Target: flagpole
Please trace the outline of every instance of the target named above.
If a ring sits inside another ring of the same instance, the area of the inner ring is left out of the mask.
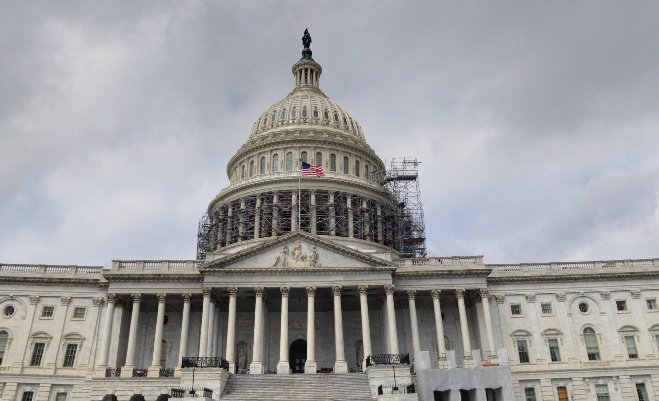
[[[297,199],[298,207],[298,212],[297,216],[298,218],[298,222],[297,227],[298,231],[301,231],[300,222],[301,224],[301,215],[300,217],[301,209],[301,181],[302,171],[301,169],[301,173],[298,179],[298,201]]]

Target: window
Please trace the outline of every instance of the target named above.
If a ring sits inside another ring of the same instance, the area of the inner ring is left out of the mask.
[[[319,113],[318,109],[314,108],[313,115],[314,118],[318,118],[319,117]]]
[[[365,172],[364,176],[365,178],[369,178],[369,166],[367,165],[365,165]]]
[[[344,175],[345,174],[349,174],[349,161],[348,157],[344,157],[343,162]]]
[[[608,385],[602,385],[597,384],[595,387],[597,399],[597,401],[610,401],[609,393],[608,389]]]
[[[511,304],[510,306],[511,310],[511,314],[514,316],[521,316],[522,314],[521,309],[521,305],[519,304]]]
[[[554,362],[560,362],[561,360],[560,352],[559,347],[558,340],[556,339],[550,339],[548,340],[548,344],[550,355],[551,361]]]
[[[167,342],[163,339],[161,343],[162,344],[161,349],[160,362],[160,366],[163,368],[167,367],[166,366],[167,359],[168,347]]]
[[[3,311],[3,315],[6,317],[11,317],[14,315],[15,311],[15,307],[12,305],[8,305],[4,307]]]
[[[343,121],[344,125],[348,126],[346,125],[348,125],[347,121],[345,117],[343,117]]]
[[[265,127],[267,124],[267,118],[266,116],[263,120],[263,122],[262,126]]]
[[[632,359],[636,359],[638,358],[638,354],[636,346],[635,339],[633,335],[629,335],[631,336],[624,336],[624,339],[628,354],[629,358]]]
[[[291,116],[292,118],[296,118],[297,116],[297,112],[296,108],[293,108],[292,112],[291,110]]]
[[[324,118],[327,120],[331,119],[330,118],[329,113],[326,109],[324,112]]]
[[[335,154],[331,154],[330,157],[330,171],[335,172],[336,172],[336,156]]]
[[[30,366],[40,366],[43,355],[43,354],[45,347],[45,343],[37,342],[39,343],[34,343],[33,348],[30,364]]]
[[[360,175],[360,163],[359,161],[355,161],[355,174],[358,178]]]
[[[75,319],[84,319],[86,315],[86,308],[84,307],[75,307],[74,310],[72,318]]]
[[[33,401],[34,397],[34,393],[31,391],[26,391],[22,393],[21,401]]]
[[[244,164],[242,167],[242,174],[241,178],[244,179],[245,179],[246,175],[246,170]]]
[[[266,158],[264,157],[262,157],[260,161],[260,174],[265,174],[266,166]]]
[[[306,151],[303,151],[301,154],[301,161],[305,163],[308,163],[308,155]]]
[[[558,401],[569,401],[567,389],[566,387],[558,387],[556,388],[558,399]]]
[[[0,332],[0,365],[2,365],[4,359],[4,355],[6,351],[7,346],[9,337],[8,332],[4,330],[3,330],[1,331]]]
[[[589,311],[589,307],[588,303],[584,302],[580,302],[578,306],[579,311],[583,314],[587,314]]]
[[[57,393],[55,399],[55,401],[67,401],[68,395],[67,393]]]
[[[254,161],[251,161],[250,164],[249,176],[252,177],[254,176],[255,170]]]
[[[337,113],[334,113],[334,121],[338,123],[339,121],[339,117]]]
[[[600,356],[597,338],[595,331],[592,328],[588,327],[583,330],[583,337],[587,352],[588,360],[600,360]]]
[[[541,311],[543,315],[551,315],[553,314],[552,305],[551,303],[541,303]]]
[[[351,120],[350,119],[350,124],[353,129],[355,128],[354,125],[353,121]]]
[[[282,110],[280,117],[281,120],[285,120],[286,118],[286,110]]]
[[[277,154],[276,153],[273,157],[272,171],[274,172],[278,172],[279,164],[279,155]]]
[[[304,107],[302,111],[302,116],[303,118],[307,118],[308,116],[308,112],[306,107]]]
[[[532,387],[529,387],[525,388],[525,401],[536,401],[535,389]]]
[[[63,363],[63,367],[73,367],[74,365],[77,352],[78,348],[78,344],[67,344]]]
[[[274,123],[276,119],[276,113],[273,113],[271,118],[271,122],[272,122]]]
[[[529,356],[528,352],[527,341],[525,340],[517,340],[517,345],[520,363],[529,363]]]
[[[636,383],[636,388],[638,399],[638,401],[649,401],[649,399],[646,388],[645,383]]]
[[[43,306],[41,316],[41,318],[52,318],[53,316],[55,307],[53,306]]]
[[[293,156],[292,152],[288,152],[286,156],[286,169],[287,171],[291,171],[293,168]]]
[[[657,310],[657,303],[656,299],[646,299],[646,302],[647,308],[649,311],[653,311]]]
[[[616,300],[616,307],[618,312],[623,312],[628,310],[627,307],[626,300]]]
[[[315,163],[317,166],[322,165],[322,154],[321,152],[317,152],[316,155],[316,161]]]

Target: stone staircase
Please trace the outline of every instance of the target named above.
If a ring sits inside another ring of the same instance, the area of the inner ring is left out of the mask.
[[[220,400],[251,400],[323,401],[372,400],[368,379],[365,374],[353,373],[355,374],[315,374],[311,375],[303,374],[278,375],[274,374],[248,375],[237,374],[230,376]]]

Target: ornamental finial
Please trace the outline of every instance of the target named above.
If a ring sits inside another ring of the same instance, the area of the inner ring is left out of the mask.
[[[302,52],[302,59],[306,59],[313,60],[312,57],[312,52],[310,49],[310,45],[312,42],[311,37],[308,31],[308,29],[305,29],[304,34],[302,38],[302,41],[304,48]]]

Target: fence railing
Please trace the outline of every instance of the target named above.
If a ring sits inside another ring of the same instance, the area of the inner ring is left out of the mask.
[[[371,355],[367,357],[366,362],[366,366],[381,365],[410,364],[409,354],[383,354],[379,355]]]
[[[229,367],[229,363],[226,359],[219,357],[183,357],[181,367],[184,368],[222,368],[228,371]]]
[[[161,367],[159,370],[159,377],[173,377],[174,375],[174,369],[172,368],[165,368]]]
[[[120,377],[121,369],[122,368],[106,368],[105,375],[105,377]]]
[[[170,398],[184,398],[187,396],[195,397],[212,398],[213,392],[211,389],[203,387],[204,388],[179,388],[170,388]]]
[[[148,369],[140,369],[134,368],[132,373],[132,377],[147,377],[148,371]]]
[[[378,395],[397,394],[411,394],[416,393],[415,386],[412,382],[412,384],[382,385],[378,386]]]

